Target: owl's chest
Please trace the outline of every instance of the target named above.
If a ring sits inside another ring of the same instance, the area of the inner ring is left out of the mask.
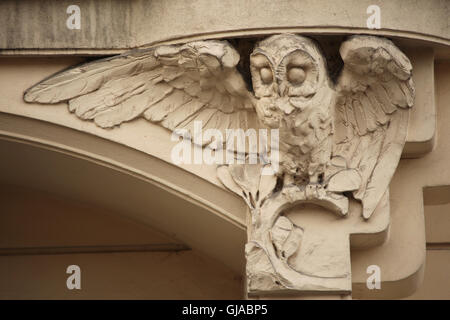
[[[318,109],[308,110],[308,112],[300,112],[291,117],[287,118],[284,126],[280,128],[280,141],[284,143],[284,148],[291,149],[300,149],[301,153],[305,154],[311,152],[316,148],[321,146],[326,139],[330,138],[332,131],[332,119],[328,112]]]

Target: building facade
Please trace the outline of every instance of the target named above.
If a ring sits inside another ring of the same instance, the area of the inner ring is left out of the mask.
[[[448,299],[450,256],[450,126],[450,2],[446,1],[365,1],[191,1],[3,1],[0,5],[0,299],[255,299],[259,298]],[[238,137],[243,131],[244,144],[227,139]]]

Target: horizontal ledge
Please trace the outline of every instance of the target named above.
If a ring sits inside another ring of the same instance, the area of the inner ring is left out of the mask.
[[[0,48],[0,56],[97,56],[116,55],[138,48],[147,48],[162,45],[178,44],[193,41],[213,39],[220,39],[250,37],[257,37],[280,33],[298,33],[306,36],[323,35],[328,35],[332,36],[362,34],[387,37],[421,42],[421,45],[428,45],[434,47],[437,52],[436,57],[440,59],[450,58],[450,40],[441,37],[410,31],[387,29],[378,29],[376,30],[358,27],[320,26],[292,26],[288,27],[243,28],[236,30],[226,30],[180,34],[176,35],[163,37],[136,45],[131,46],[127,45],[117,48],[110,48],[98,46],[86,47],[70,47],[58,48],[46,47]]]
[[[298,33],[306,36],[323,35],[347,35],[362,34],[417,40],[433,44],[444,47],[450,46],[450,39],[446,39],[442,37],[411,31],[388,29],[371,29],[359,27],[323,26],[287,26],[283,27],[246,28],[234,30],[230,30],[203,32],[165,37],[140,46],[141,47],[151,47],[157,45],[161,45],[181,43],[191,41],[219,38],[250,37],[256,37],[279,33]]]
[[[426,249],[429,250],[450,250],[450,242],[444,242],[442,243],[427,243],[426,245]]]
[[[9,248],[0,248],[0,256],[10,256],[33,255],[81,254],[88,253],[106,253],[129,252],[176,252],[190,250],[192,249],[183,244],[171,243],[164,243],[160,244],[152,244],[130,245],[118,245],[96,246],[72,246],[50,247],[31,247]]]
[[[63,48],[24,48],[22,49],[0,49],[0,56],[21,56],[25,57],[30,56],[30,57],[41,56],[107,56],[118,55],[134,48],[105,49],[91,48],[69,48],[71,49]]]
[[[4,0],[0,2],[0,19],[3,29],[0,33],[0,47],[7,50],[28,49],[107,49],[128,49],[180,39],[185,42],[190,37],[218,37],[243,36],[284,32],[295,32],[319,34],[342,34],[363,33],[425,40],[430,43],[450,45],[448,18],[450,7],[446,1],[436,0],[416,0],[413,6],[405,5],[404,1],[377,1],[381,29],[368,29],[366,20],[371,16],[367,11],[370,6],[374,5],[372,0],[342,0],[338,2],[331,0],[299,1],[295,0],[274,1],[268,0],[231,0],[227,1],[215,0],[173,0],[131,1],[111,0],[106,2],[91,0],[81,0],[77,2],[80,24],[75,29],[67,25],[68,18],[73,17],[66,13],[69,4],[63,1],[49,0],[45,2]]]

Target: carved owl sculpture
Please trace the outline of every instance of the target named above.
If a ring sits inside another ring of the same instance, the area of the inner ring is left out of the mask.
[[[315,186],[337,194],[349,191],[362,202],[364,218],[370,216],[386,190],[400,158],[406,137],[409,109],[413,104],[414,92],[411,77],[412,66],[406,56],[389,40],[371,36],[353,36],[341,45],[340,52],[344,66],[336,83],[332,82],[328,74],[326,62],[319,48],[311,39],[291,34],[274,35],[257,43],[250,57],[250,69],[254,94],[250,91],[236,67],[240,58],[236,50],[226,41],[199,41],[185,44],[135,50],[113,57],[92,62],[64,71],[44,80],[26,91],[24,97],[27,102],[50,103],[68,102],[69,110],[84,120],[92,120],[101,128],[110,128],[139,117],[161,125],[170,130],[185,129],[192,133],[194,121],[202,121],[203,129],[249,129],[268,128],[279,129],[280,170],[277,175],[284,178],[284,183],[302,186]]]

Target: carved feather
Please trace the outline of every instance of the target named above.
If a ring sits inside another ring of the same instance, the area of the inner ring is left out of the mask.
[[[256,118],[253,95],[249,92],[241,75],[235,68],[239,60],[239,55],[227,42],[215,41],[199,41],[182,45],[164,46],[148,49],[131,51],[121,55],[88,63],[62,72],[42,81],[25,92],[24,97],[26,102],[55,103],[68,100],[69,110],[84,120],[94,120],[97,125],[104,128],[112,127],[139,117],[144,117],[148,120],[159,124],[171,130],[186,128],[191,131],[195,120],[203,121],[203,128],[219,129],[223,133],[225,142],[225,130],[238,124],[245,130],[249,128],[259,129],[260,125],[258,121],[250,121]],[[250,113],[255,113],[255,117],[243,117],[240,110]],[[246,150],[236,150],[241,153]]]
[[[143,51],[136,51],[121,55],[116,57],[108,58],[81,65],[81,66],[58,73],[42,81],[29,89],[25,91],[24,98],[26,102],[55,103],[71,99],[75,97],[89,93],[99,88],[108,81],[123,75],[131,76],[155,68],[158,64],[154,56],[148,53],[150,52],[145,50]]]
[[[369,218],[375,209],[386,190],[398,164],[406,138],[409,108],[413,105],[414,95],[412,80],[412,66],[407,57],[389,40],[370,36],[354,36],[342,44],[340,51],[344,63],[344,67],[338,80],[337,91],[337,102],[335,108],[335,144],[332,155],[345,158],[350,169],[357,169],[361,177],[362,183],[358,190],[353,191],[354,196],[362,201],[364,218]]]

